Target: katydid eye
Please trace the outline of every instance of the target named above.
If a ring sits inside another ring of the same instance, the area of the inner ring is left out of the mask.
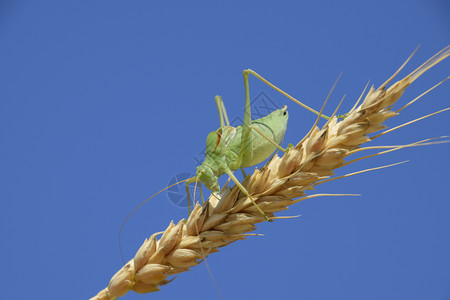
[[[283,115],[286,115],[287,113],[287,111],[285,111],[284,110]]]

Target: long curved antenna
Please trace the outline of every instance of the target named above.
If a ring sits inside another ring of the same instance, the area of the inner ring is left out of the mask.
[[[128,219],[143,205],[155,196],[164,191],[180,183],[185,182],[194,178],[196,177],[192,177],[181,181],[179,181],[159,191],[151,196],[136,207],[125,219],[122,223],[119,231],[119,235],[118,240],[119,246],[122,262],[126,263],[125,262],[122,248],[121,241],[121,234],[124,226]]]

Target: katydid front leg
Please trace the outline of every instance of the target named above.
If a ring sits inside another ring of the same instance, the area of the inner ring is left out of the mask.
[[[189,214],[190,216],[191,210],[191,198],[190,194],[189,185],[191,183],[197,183],[198,181],[199,180],[195,177],[192,177],[192,178],[186,181],[185,184],[186,191],[188,203],[188,208]],[[199,182],[199,189],[202,202],[203,205],[204,203],[204,198],[201,185],[201,182]],[[195,193],[194,195],[194,201],[195,199]]]

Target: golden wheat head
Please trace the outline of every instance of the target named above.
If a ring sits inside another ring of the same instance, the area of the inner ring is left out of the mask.
[[[317,121],[306,136],[293,148],[281,157],[275,155],[263,168],[255,170],[252,175],[247,177],[242,183],[269,217],[277,219],[274,214],[302,200],[327,194],[319,194],[306,196],[305,191],[314,189],[318,184],[356,174],[360,172],[332,178],[335,169],[374,155],[345,162],[347,156],[363,150],[360,146],[384,134],[416,121],[446,110],[442,110],[370,137],[369,134],[385,129],[384,122],[388,119],[395,116],[405,107],[413,103],[417,98],[395,112],[391,107],[399,100],[406,88],[425,72],[450,55],[449,45],[404,78],[386,88],[411,57],[404,63],[396,73],[377,89],[372,86],[358,107],[359,100],[342,120],[334,116],[321,128],[317,127]],[[248,199],[237,187],[224,187],[219,200],[211,196],[204,205],[197,204],[187,220],[180,220],[176,225],[172,220],[158,241],[156,233],[146,239],[134,257],[113,276],[108,286],[91,299],[99,300],[116,299],[124,295],[130,290],[140,293],[158,292],[160,286],[169,283],[168,277],[188,270],[202,261],[208,255],[215,252],[220,248],[236,241],[245,239],[251,231],[256,230],[255,224],[265,220]],[[402,146],[370,147],[373,148],[391,148],[376,155],[406,147],[429,144],[429,139]]]

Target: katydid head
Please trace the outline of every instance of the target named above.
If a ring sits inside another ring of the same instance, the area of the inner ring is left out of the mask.
[[[205,162],[201,165],[197,167],[196,178],[202,182],[210,191],[215,192],[220,191],[220,187],[218,181],[217,172],[218,174],[219,167],[225,158],[226,145],[222,137],[222,128],[220,128],[216,131],[210,132],[207,138],[206,145]]]
[[[214,173],[212,169],[208,166],[203,164],[197,167],[196,175],[199,180],[211,191],[214,192],[220,191],[220,187],[219,185],[217,176]]]

